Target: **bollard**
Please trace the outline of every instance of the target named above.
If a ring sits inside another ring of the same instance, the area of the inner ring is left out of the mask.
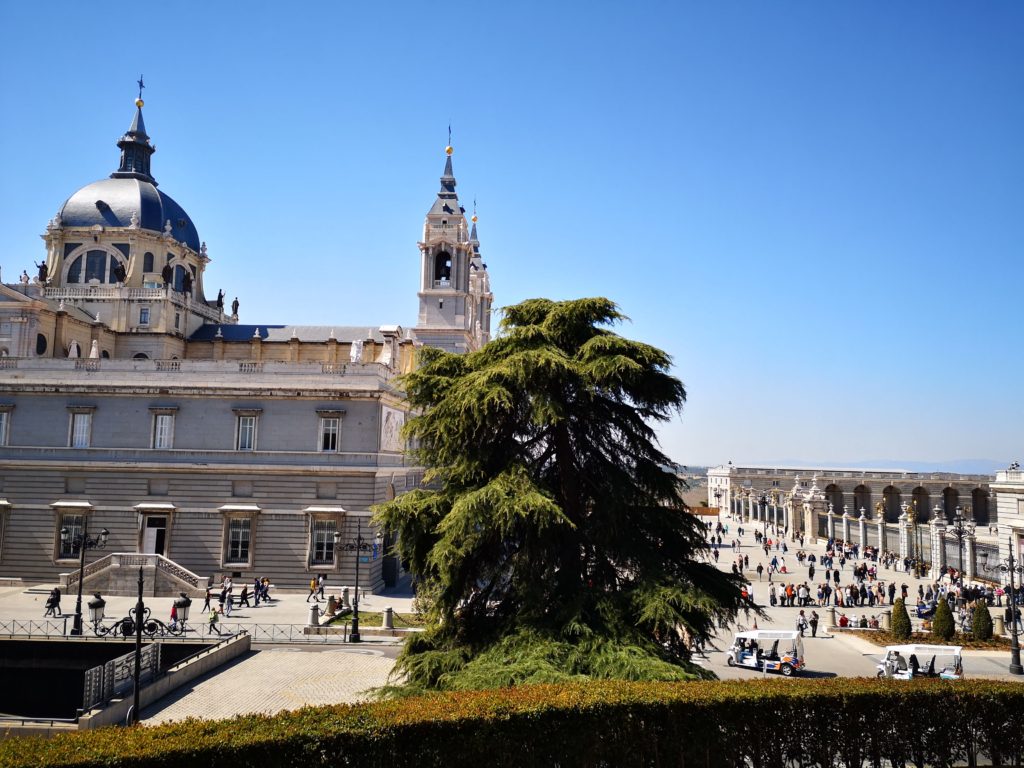
[[[994,612],[992,616],[993,626],[993,637],[999,637],[1003,636],[1006,630],[1004,617],[1000,615],[995,615]]]
[[[351,609],[350,595],[350,591],[348,587],[344,587],[342,591],[342,606],[347,609]]]
[[[393,614],[393,609],[390,607],[385,607],[382,612],[382,629],[394,629]]]
[[[889,611],[882,611],[880,614],[880,628],[887,631],[891,629],[891,610]]]
[[[318,604],[314,603],[314,604],[310,606],[310,614],[308,620],[308,626],[314,627],[319,626],[319,609]]]
[[[329,616],[333,616],[337,609],[337,601],[336,596],[330,595],[327,602],[326,613]]]
[[[836,627],[835,608],[834,606],[830,606],[826,612],[826,629],[831,629]]]

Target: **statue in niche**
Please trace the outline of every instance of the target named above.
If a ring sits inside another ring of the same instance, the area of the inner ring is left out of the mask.
[[[224,293],[222,289],[218,291],[218,295],[216,299],[216,305],[217,309],[223,311],[224,307]]]
[[[355,340],[351,343],[350,352],[350,362],[357,363],[361,362],[363,350],[363,340]]]
[[[38,275],[37,279],[40,284],[45,284],[47,280],[48,274],[48,268],[45,261],[35,265],[38,269]]]
[[[237,297],[235,297],[232,303],[232,316],[238,316],[239,302]]]
[[[161,275],[165,285],[169,286],[172,285],[173,279],[173,269],[168,261],[164,266],[161,271]]]
[[[76,340],[72,340],[69,346],[68,354],[68,358],[81,358],[81,350],[79,345]]]
[[[92,340],[91,345],[89,356],[90,359],[100,359],[100,353],[97,340]]]

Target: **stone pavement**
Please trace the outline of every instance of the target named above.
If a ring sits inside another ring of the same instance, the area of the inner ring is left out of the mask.
[[[395,662],[377,650],[349,648],[315,649],[275,648],[254,651],[180,689],[142,711],[142,720],[147,726],[192,717],[203,719],[228,718],[238,714],[261,713],[269,714],[309,706],[357,702],[365,699],[367,690],[385,683]]]
[[[304,625],[308,623],[312,601],[306,602],[308,591],[298,592],[271,589],[271,602],[248,608],[234,608],[230,617],[222,617],[221,621],[244,626],[257,624]],[[53,584],[41,584],[32,586],[0,587],[0,623],[13,619],[43,621],[47,596]],[[389,606],[397,613],[412,613],[413,596],[406,581],[396,588],[381,594],[365,593],[360,602],[360,612],[378,612]],[[136,597],[104,595],[106,623],[127,615],[135,607]],[[168,623],[174,597],[145,597],[144,601],[154,617]],[[205,633],[206,614],[203,610],[203,598],[193,599],[188,625]],[[75,610],[76,596],[75,592],[62,595],[61,606],[63,613],[68,617],[68,629]],[[87,589],[83,594],[82,609],[86,622],[88,619],[88,602],[92,595]],[[340,596],[342,586],[329,584],[325,594]],[[392,642],[391,638],[380,638],[364,635],[365,639],[372,642]],[[237,583],[235,592],[237,596],[242,585]],[[360,622],[365,629],[373,626]],[[324,608],[326,603],[320,602],[319,607]]]
[[[751,629],[755,621],[760,629],[795,629],[800,607],[769,606],[767,572],[759,582],[756,570],[758,562],[767,567],[772,555],[784,556],[773,547],[768,557],[755,545],[754,530],[763,530],[760,522],[740,523],[723,514],[721,521],[730,531],[722,535],[723,545],[720,549],[719,569],[729,572],[732,563],[741,554],[749,557],[749,566],[743,573],[752,586],[755,603],[767,614],[766,618],[740,617],[739,623]],[[805,651],[812,676],[874,676],[876,660],[882,656],[881,648],[855,635],[838,630],[830,633],[827,627],[827,608],[811,606],[804,609],[807,616],[815,609],[821,617],[817,638],[805,639]],[[817,583],[824,581],[824,569],[817,567],[814,581],[808,580],[808,567],[799,565],[795,556],[798,549],[820,556],[825,553],[825,543],[806,537],[804,546],[787,540],[788,552],[784,554],[789,573],[774,575],[775,584],[807,584],[815,595]],[[1007,651],[963,651],[965,673],[969,676],[989,677],[1024,682],[1023,678],[1008,674],[1009,655]],[[731,669],[726,666],[724,651],[731,642],[734,627],[720,629],[707,658],[696,660],[724,678],[749,676],[750,671]],[[908,588],[911,617],[919,583],[926,588],[932,582],[927,579],[916,579],[913,574],[878,566],[878,579],[887,584],[894,579],[898,590],[905,582]],[[892,609],[890,605],[841,608],[849,615],[876,615]],[[852,570],[861,560],[840,569],[841,585],[845,586],[853,581]],[[735,538],[740,546],[734,550],[728,543]],[[702,518],[715,524],[719,518]],[[744,534],[739,536],[738,527],[744,528]],[[776,540],[769,527],[769,537]],[[918,622],[912,618],[916,630]]]

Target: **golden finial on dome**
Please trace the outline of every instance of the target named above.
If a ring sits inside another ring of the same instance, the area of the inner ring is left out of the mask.
[[[138,108],[142,108],[144,106],[144,102],[142,98],[142,91],[145,87],[143,79],[143,75],[140,74],[140,77],[137,83],[139,87],[139,91],[137,99],[135,100],[135,104]]]
[[[139,108],[141,108],[144,106],[144,102],[142,98],[137,98],[135,101],[135,105]]]
[[[446,146],[445,151],[446,155],[451,156],[453,153],[453,148],[451,145],[447,145],[449,146]]]
[[[478,218],[475,214],[471,217],[471,221],[474,223],[478,222]]]

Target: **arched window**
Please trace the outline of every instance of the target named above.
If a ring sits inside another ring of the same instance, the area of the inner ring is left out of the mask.
[[[37,334],[36,351],[36,355],[42,355],[46,353],[48,346],[48,342],[47,337],[43,333]]]
[[[186,273],[185,268],[181,265],[174,266],[174,291],[181,293],[184,288],[184,278]]]
[[[102,350],[101,353],[101,358],[104,359],[109,359],[110,357],[110,353],[106,350]]]
[[[138,360],[146,360],[150,359],[148,355],[144,353],[140,352],[133,355],[133,359]]]
[[[451,278],[452,264],[452,259],[450,254],[445,251],[441,251],[435,255],[434,278],[435,283],[445,284],[450,282]]]
[[[143,259],[143,271],[146,273],[152,273],[154,270],[154,254],[150,252],[145,252]]]
[[[88,283],[94,280],[100,283],[113,284],[117,282],[115,274],[115,267],[119,264],[125,267],[123,259],[119,256],[104,250],[93,249],[76,257],[68,267],[66,283],[70,284],[81,283]]]

